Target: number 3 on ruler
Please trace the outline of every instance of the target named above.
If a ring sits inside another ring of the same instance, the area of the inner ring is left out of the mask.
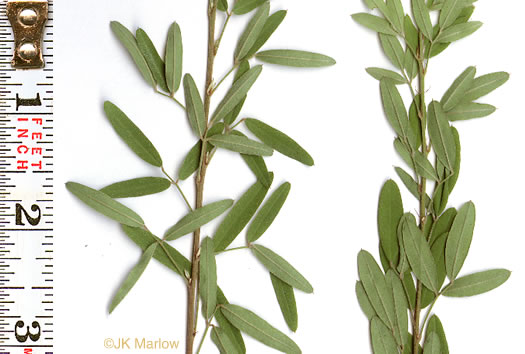
[[[41,329],[39,324],[37,321],[33,321],[32,324],[32,328],[37,329],[39,331],[35,334],[31,334],[29,326],[26,326],[26,333],[22,335],[18,333],[18,329],[24,327],[24,322],[22,321],[18,321],[15,325],[15,336],[17,340],[17,341],[22,343],[26,342],[29,337],[33,342],[37,341],[40,337],[41,333]]]

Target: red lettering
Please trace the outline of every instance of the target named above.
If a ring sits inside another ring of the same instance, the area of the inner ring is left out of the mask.
[[[43,122],[42,118],[33,118],[32,121],[39,125],[42,125],[43,123]]]
[[[21,146],[18,146],[17,150],[19,154],[24,154],[28,153],[29,149],[28,147],[24,145],[19,145]]]
[[[31,166],[34,167],[39,167],[37,168],[41,170],[42,168],[42,161],[38,162],[40,163],[32,163]]]
[[[32,348],[24,348],[24,354],[31,354],[33,353]]]
[[[32,155],[39,154],[37,155],[42,155],[42,148],[31,148],[31,153]]]
[[[18,160],[17,163],[18,164],[17,169],[21,170],[24,169],[24,170],[28,169],[28,166],[27,165],[28,161],[26,160]]]
[[[32,133],[32,140],[37,140],[35,139],[41,140],[42,138],[42,133],[40,132],[36,132],[38,133]]]
[[[18,121],[28,121],[28,118],[18,118]]]
[[[18,129],[18,138],[27,138],[28,136],[28,129]]]

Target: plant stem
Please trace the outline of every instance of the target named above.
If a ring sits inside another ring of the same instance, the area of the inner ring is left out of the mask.
[[[173,96],[171,95],[166,94],[156,89],[155,92],[156,92],[161,95],[167,97],[171,99],[177,104],[184,110],[186,110],[185,106],[178,100]]]
[[[203,344],[208,332],[210,327],[211,327],[211,324],[208,322],[206,326],[206,328],[201,340],[198,347],[196,354],[199,354],[202,348]]]
[[[195,328],[196,318],[198,315],[197,300],[198,296],[197,291],[197,287],[199,280],[199,264],[200,228],[194,231],[193,238],[192,255],[191,276],[188,283],[187,317],[186,336],[186,354],[193,354],[193,346],[196,332]],[[207,62],[204,101],[204,105],[206,121],[209,122],[210,104],[212,92],[211,88],[213,80],[213,70],[216,51],[215,38],[215,29],[217,2],[213,0],[208,0],[208,29]],[[201,207],[203,203],[204,185],[207,166],[207,159],[203,157],[207,150],[206,140],[203,138],[201,153],[201,160],[200,167],[195,178],[196,195],[195,206],[196,209]],[[203,135],[206,136],[207,127]]]
[[[180,186],[177,181],[173,180],[173,179],[165,170],[163,166],[162,165],[161,169],[165,176],[170,180],[171,184],[175,186],[184,200],[190,211],[194,210],[193,209],[187,198],[183,192]]]
[[[426,138],[426,128],[427,130],[426,117],[425,88],[425,75],[426,75],[424,63],[424,39],[421,31],[419,34],[418,58],[417,56],[419,71],[419,86],[420,102],[419,117],[421,121],[421,132],[422,143],[421,150],[425,157],[428,155]],[[416,289],[416,300],[414,312],[413,331],[413,354],[419,354],[419,343],[421,339],[420,323],[422,288],[422,283],[418,279]],[[420,192],[419,211],[419,224],[421,231],[424,231],[427,216],[425,199],[426,193],[426,178],[421,177],[420,182],[418,187]]]

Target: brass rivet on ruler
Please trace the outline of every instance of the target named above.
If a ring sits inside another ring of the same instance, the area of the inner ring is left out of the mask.
[[[27,69],[43,68],[44,62],[42,52],[42,42],[44,26],[48,16],[48,3],[45,1],[9,1],[7,4],[7,15],[12,27],[15,42],[12,66],[16,68]]]

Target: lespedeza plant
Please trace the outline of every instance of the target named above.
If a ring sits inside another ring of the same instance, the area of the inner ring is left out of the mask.
[[[370,253],[363,250],[358,254],[358,271],[360,280],[356,284],[357,299],[370,322],[372,347],[375,354],[412,353],[449,353],[445,332],[439,318],[431,312],[439,296],[462,297],[478,295],[498,287],[508,279],[510,272],[504,269],[496,269],[458,277],[469,250],[473,235],[476,208],[472,202],[465,203],[457,210],[446,205],[459,176],[461,158],[459,133],[449,122],[485,117],[494,112],[495,107],[477,101],[506,82],[509,74],[502,72],[476,76],[476,67],[469,67],[455,79],[439,101],[434,100],[427,106],[425,80],[431,58],[441,53],[452,43],[473,33],[481,26],[481,22],[469,21],[474,9],[473,0],[410,0],[412,16],[405,14],[401,0],[364,0],[370,10],[377,9],[378,16],[367,13],[354,14],[353,19],[362,25],[377,32],[384,53],[397,70],[370,67],[366,71],[380,82],[380,93],[385,114],[396,135],[394,147],[409,169],[395,168],[400,180],[419,203],[418,216],[404,211],[400,190],[394,180],[388,180],[380,191],[378,212],[379,252],[383,271]],[[398,89],[398,85],[407,85],[412,99],[408,111]],[[430,183],[434,184],[430,192],[427,188]],[[435,13],[437,21],[433,23],[432,18]],[[454,69],[448,67],[444,74]]]
[[[138,29],[135,36],[119,22],[111,22],[112,31],[128,51],[146,82],[158,93],[173,100],[180,110],[180,116],[186,115],[196,140],[195,144],[188,152],[175,176],[164,169],[163,160],[152,143],[120,108],[108,101],[104,103],[105,113],[114,130],[137,156],[158,169],[159,176],[134,178],[113,184],[98,190],[73,182],[66,183],[69,191],[95,210],[120,223],[124,231],[143,251],[143,255],[124,281],[111,302],[110,313],[121,302],[138,280],[153,257],[180,276],[187,286],[186,353],[193,354],[201,301],[205,327],[199,334],[202,338],[196,352],[200,351],[204,340],[211,328],[211,338],[221,353],[246,353],[241,331],[266,345],[287,353],[301,353],[299,347],[288,337],[250,310],[229,303],[217,283],[216,256],[230,251],[248,249],[267,269],[285,321],[292,331],[297,330],[297,312],[293,288],[309,293],[313,291],[312,286],[291,264],[268,248],[256,243],[274,220],[289,194],[290,184],[286,182],[274,190],[260,208],[271,187],[273,175],[267,168],[264,157],[272,155],[275,150],[308,166],[313,165],[313,159],[304,149],[287,135],[259,120],[251,118],[238,119],[248,93],[262,71],[262,65],[250,66],[250,59],[279,65],[299,67],[320,67],[334,65],[334,60],[324,55],[296,50],[260,50],[284,19],[287,11],[277,11],[271,14],[269,1],[237,0],[230,9],[227,0],[208,0],[207,14],[208,20],[207,60],[205,80],[199,88],[190,74],[183,75],[183,51],[181,31],[177,23],[173,23],[168,32],[164,61],[144,30]],[[222,150],[230,150],[239,155],[256,176],[256,182],[235,202],[230,199],[205,203],[204,188],[207,169],[216,153]],[[142,196],[161,192],[173,185],[179,192],[188,210],[161,238],[153,235],[139,215],[115,199]],[[243,15],[254,11],[238,41],[230,70],[220,80],[214,81],[214,63],[231,17]],[[192,248],[188,259],[168,243],[185,236],[193,232]],[[235,72],[232,84],[212,112],[212,97],[229,76]],[[180,182],[194,175],[196,200],[192,205],[185,195]],[[203,227],[228,211],[211,237],[204,237]],[[232,243],[249,223],[245,246],[231,247]],[[220,32],[216,33],[216,19],[224,18]],[[259,140],[250,138],[240,131],[244,127]],[[184,91],[184,100],[176,98]],[[171,133],[165,138],[173,139]]]

